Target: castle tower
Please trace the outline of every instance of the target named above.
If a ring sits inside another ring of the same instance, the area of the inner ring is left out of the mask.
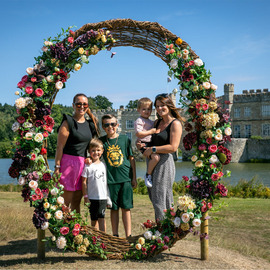
[[[231,108],[233,103],[234,89],[234,84],[224,84],[224,108],[229,109],[229,113],[231,112]]]

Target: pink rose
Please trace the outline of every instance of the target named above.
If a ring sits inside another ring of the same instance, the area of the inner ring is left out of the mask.
[[[29,86],[25,88],[25,91],[27,94],[31,94],[33,92],[33,88],[30,86]]]
[[[182,176],[182,179],[187,182],[188,180],[189,182],[189,178],[186,176]]]
[[[169,237],[167,236],[164,237],[164,242],[167,243],[170,241]]]
[[[170,53],[174,53],[175,51],[176,50],[172,49],[171,48]]]
[[[222,171],[219,171],[218,174],[219,177],[222,177],[224,175]]]
[[[46,138],[49,136],[48,132],[46,131],[42,133],[43,137]]]
[[[24,75],[21,80],[26,83],[28,80],[28,75]]]
[[[216,152],[218,148],[217,149],[217,145],[210,145],[208,148],[208,149],[211,153],[215,153]]]
[[[74,42],[74,38],[73,37],[69,37],[68,40],[68,42],[72,44]]]
[[[202,107],[204,111],[208,110],[209,107],[208,104],[203,104]]]
[[[25,87],[25,82],[21,81],[17,84],[18,89],[19,88],[21,88]]]
[[[165,55],[169,55],[170,54],[170,50],[166,50],[165,53]]]
[[[80,223],[79,225],[78,223],[74,225],[74,229],[79,230],[81,226],[80,227]]]
[[[196,109],[200,109],[201,105],[202,104],[198,103],[196,105]]]
[[[202,144],[198,146],[198,148],[201,152],[202,151],[206,150],[206,145],[204,144]]]
[[[215,174],[212,174],[211,178],[213,181],[217,181],[219,179],[218,174],[214,173]]]
[[[205,205],[204,204],[201,208],[201,210],[203,213],[207,211],[207,206]]]
[[[40,188],[36,188],[35,192],[38,196],[39,194],[40,196],[41,192]]]
[[[34,201],[38,200],[38,196],[35,194],[33,194],[31,198],[32,198],[33,202]]]
[[[33,152],[31,155],[31,160],[35,160],[36,158],[36,156]]]
[[[60,229],[60,233],[63,235],[67,235],[69,232],[69,228],[67,227],[63,227]]]
[[[207,204],[208,209],[211,209],[212,208],[212,204],[213,203],[209,202]]]
[[[43,96],[44,93],[42,89],[41,88],[37,88],[35,91],[36,96],[39,97]]]
[[[176,214],[174,211],[171,211],[170,214],[174,217]]]
[[[31,79],[31,83],[32,81],[33,83],[37,81],[37,78],[36,77],[32,77]]]
[[[163,212],[166,213],[167,211],[167,209],[164,209]]]

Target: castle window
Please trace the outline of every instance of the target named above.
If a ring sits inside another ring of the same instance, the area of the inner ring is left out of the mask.
[[[126,132],[127,137],[131,140],[130,141],[132,140],[132,133],[130,132]]]
[[[234,116],[235,118],[239,118],[240,116],[240,108],[238,107],[239,108],[234,108]]]
[[[270,124],[262,124],[262,136],[270,136]]]
[[[134,120],[126,120],[126,129],[134,129]]]
[[[244,116],[246,117],[250,117],[251,115],[251,108],[249,107],[244,107]]]
[[[236,138],[240,138],[240,125],[236,125],[234,126],[234,130],[233,137]]]
[[[262,116],[270,116],[270,105],[262,105]]]
[[[245,125],[245,136],[246,138],[250,138],[251,136],[251,125]]]

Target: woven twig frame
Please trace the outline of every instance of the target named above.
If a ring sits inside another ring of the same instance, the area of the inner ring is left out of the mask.
[[[170,40],[175,41],[178,37],[162,26],[156,22],[142,21],[138,21],[130,19],[114,19],[96,23],[90,23],[86,24],[79,29],[75,33],[75,38],[76,38],[83,34],[92,29],[96,30],[100,29],[109,30],[117,41],[112,47],[130,46],[144,49],[153,53],[158,57],[162,59],[165,63],[169,60],[165,58],[165,51],[166,49],[164,45],[166,43],[166,39]],[[180,47],[184,49],[190,45],[184,41],[183,41]],[[190,52],[194,59],[198,58],[194,51],[190,48]]]

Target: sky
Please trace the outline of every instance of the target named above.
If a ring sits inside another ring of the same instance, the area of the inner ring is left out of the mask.
[[[270,0],[172,0],[168,1],[152,0],[87,0],[74,1],[66,0],[1,0],[0,18],[1,28],[0,57],[2,65],[0,65],[1,93],[0,103],[13,105],[17,97],[14,93],[18,90],[17,85],[22,76],[26,74],[26,68],[33,66],[35,62],[34,58],[40,55],[44,40],[61,32],[61,28],[66,29],[70,26],[76,26],[75,30],[88,23],[94,23],[111,19],[128,18],[135,20],[157,22],[164,27],[187,42],[200,58],[205,62],[205,67],[212,73],[211,82],[218,85],[217,96],[223,95],[224,84],[231,83],[235,85],[235,94],[241,94],[243,90],[269,88],[270,68],[270,29],[269,24]],[[146,96],[152,99],[159,93],[170,92],[175,88],[179,89],[177,84],[178,80],[167,83],[168,66],[159,58],[150,52],[141,49],[130,47],[117,47],[112,49],[117,54],[111,59],[111,52],[103,51],[91,57],[88,65],[84,65],[80,71],[72,74],[66,84],[66,88],[61,90],[56,97],[55,103],[70,106],[74,95],[79,92],[83,92],[88,96],[94,97],[98,95],[106,96],[113,104],[113,108],[117,109],[121,105],[126,106],[130,100],[134,100]]]

